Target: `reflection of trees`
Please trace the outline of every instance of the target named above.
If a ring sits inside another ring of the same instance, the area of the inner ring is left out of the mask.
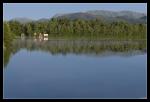
[[[38,50],[47,51],[45,52],[50,52],[52,54],[56,54],[60,53],[65,55],[66,54],[70,53],[79,54],[97,54],[95,55],[101,54],[106,51],[117,52],[130,52],[129,54],[133,51],[138,50],[143,52],[146,51],[146,41],[102,41],[80,40],[53,40],[38,42],[37,40],[36,42],[30,39],[31,40],[26,40],[22,41],[20,40],[16,40],[14,43],[14,49],[18,49],[25,48],[30,51]]]
[[[105,41],[87,40],[52,40],[39,42],[37,39],[37,41],[31,40],[33,39],[23,40],[19,40],[19,39],[13,41],[12,46],[8,47],[4,49],[4,66],[6,66],[9,60],[11,55],[13,55],[22,49],[27,49],[28,51],[32,51],[39,50],[51,53],[53,55],[57,54],[61,54],[65,55],[69,53],[77,54],[77,55],[81,54],[85,54],[89,56],[91,55],[94,56],[108,56],[112,55],[127,56],[131,56],[144,53],[146,52],[146,41]],[[108,53],[103,53],[106,52]]]
[[[5,50],[4,55],[4,68],[6,66],[9,61],[10,54],[9,50]]]
[[[6,46],[4,50],[3,48],[4,53],[3,58],[4,56],[4,67],[6,67],[8,63],[12,53],[11,50],[12,52],[12,47],[10,46],[7,47]]]

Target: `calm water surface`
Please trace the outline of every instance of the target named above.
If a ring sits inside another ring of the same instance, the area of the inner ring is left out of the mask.
[[[147,78],[146,80],[147,66],[147,53],[145,47],[142,47],[143,43],[133,42],[129,44],[129,42],[109,42],[107,43],[103,41],[66,41],[58,40],[44,41],[22,40],[16,40],[13,44],[12,49],[4,52],[6,57],[4,69],[4,98],[141,98],[146,97],[146,87]]]

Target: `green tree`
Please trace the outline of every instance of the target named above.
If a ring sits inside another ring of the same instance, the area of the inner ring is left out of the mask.
[[[6,22],[4,22],[3,25],[4,33],[3,31],[4,38],[4,42],[3,40],[4,44],[4,45],[6,48],[10,46],[11,44],[12,39],[13,41],[13,35],[10,29],[10,27],[8,23]]]

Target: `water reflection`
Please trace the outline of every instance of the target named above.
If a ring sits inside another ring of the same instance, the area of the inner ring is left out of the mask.
[[[12,42],[12,46],[8,47],[4,50],[4,67],[6,66],[9,61],[11,55],[13,55],[22,49],[27,49],[25,50],[32,51],[39,50],[43,52],[48,52],[52,54],[53,55],[60,54],[64,55],[69,54],[73,54],[80,55],[82,54],[90,56],[98,56],[96,57],[103,56],[109,56],[113,55],[126,56],[131,56],[139,54],[145,54],[147,50],[146,49],[146,41],[110,41],[112,40],[107,41],[103,40],[104,41],[94,40],[72,40],[54,39],[45,40],[37,39],[17,39]]]
[[[146,41],[107,41],[85,40],[65,40],[59,39],[52,40],[28,39],[20,40],[22,39],[17,39],[12,42],[12,46],[6,47],[4,50],[4,59],[5,64],[4,77],[4,98],[137,98],[141,98],[146,96],[146,55]]]

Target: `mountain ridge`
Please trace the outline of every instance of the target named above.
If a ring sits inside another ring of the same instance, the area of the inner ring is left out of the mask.
[[[96,19],[100,19],[110,22],[115,21],[119,21],[121,20],[126,21],[130,23],[147,23],[147,14],[133,11],[128,11],[126,10],[122,11],[118,11],[102,10],[88,10],[90,11],[81,12],[69,13],[65,13],[55,14],[53,17],[49,18],[42,18],[37,20],[33,20],[33,19],[23,17],[23,18],[20,17],[11,19],[10,21],[17,21],[21,23],[26,23],[36,21],[41,22],[45,22],[53,18],[61,19],[63,18],[67,18],[71,20],[76,19],[82,19],[89,20]]]

